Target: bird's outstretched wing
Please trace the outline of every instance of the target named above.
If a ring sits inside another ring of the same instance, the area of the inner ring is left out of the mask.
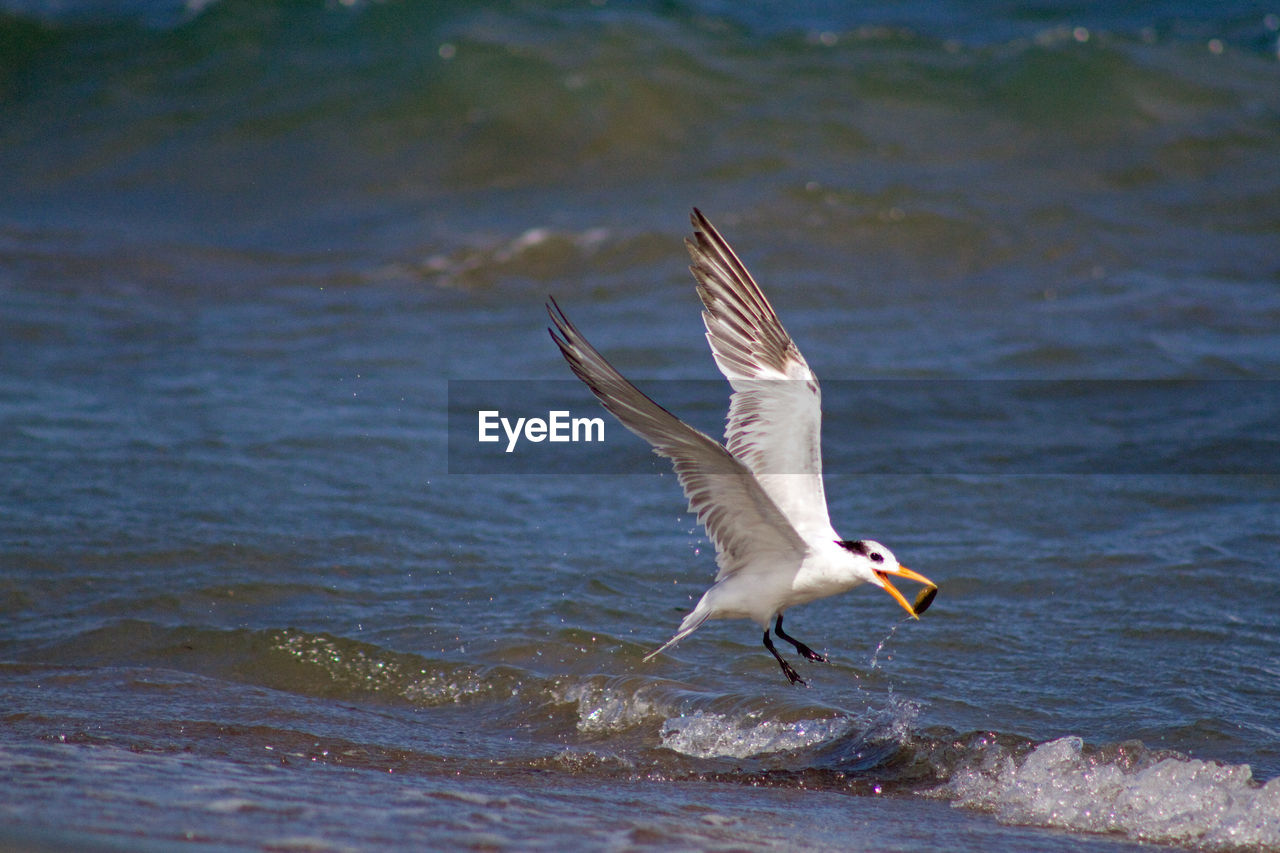
[[[714,359],[734,390],[726,426],[727,450],[749,468],[765,491],[800,534],[818,538],[833,537],[822,479],[821,442],[821,397],[818,381],[763,293],[730,246],[696,207],[691,217],[695,233],[685,241],[692,259],[691,269],[704,307],[703,318]]]
[[[717,552],[718,580],[740,572],[775,570],[789,563],[798,568],[805,552],[805,544],[747,467],[715,440],[683,422],[633,386],[583,337],[552,298],[547,308],[555,327],[550,333],[573,371],[627,429],[649,442],[660,455],[670,458],[691,510],[706,529]]]

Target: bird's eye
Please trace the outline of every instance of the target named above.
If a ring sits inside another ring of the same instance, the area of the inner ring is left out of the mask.
[[[872,552],[869,556],[872,561],[878,563],[883,563],[884,559],[883,555],[878,552]]]

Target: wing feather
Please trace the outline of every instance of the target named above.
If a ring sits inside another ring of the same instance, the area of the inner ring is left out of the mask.
[[[694,235],[685,241],[692,260],[691,267],[704,308],[703,318],[714,359],[733,389],[726,427],[727,450],[749,468],[759,483],[801,535],[833,536],[822,480],[821,441],[821,396],[819,382],[755,281],[729,245],[696,207],[692,216]]]
[[[798,567],[807,546],[746,465],[715,440],[686,424],[627,381],[581,334],[552,298],[547,310],[556,328],[548,330],[572,369],[602,403],[627,429],[649,442],[658,454],[670,459],[688,502],[688,507],[702,523],[717,550],[718,580],[754,566],[777,568],[788,560]]]

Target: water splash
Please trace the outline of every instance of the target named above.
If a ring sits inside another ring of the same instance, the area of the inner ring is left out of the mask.
[[[569,684],[560,691],[558,698],[562,701],[575,704],[577,709],[577,730],[583,734],[596,735],[615,733],[650,722],[663,716],[666,711],[656,689],[651,684],[632,678],[623,677]]]
[[[1261,786],[1253,780],[1249,765],[1226,765],[1153,752],[1136,743],[1110,751],[1085,748],[1081,738],[1072,736],[1041,744],[1020,759],[1000,745],[992,744],[981,750],[967,766],[958,767],[947,784],[932,793],[954,799],[955,804],[993,812],[1000,821],[1098,833],[1120,833],[1142,841],[1191,845],[1201,849],[1225,850],[1256,846],[1269,849],[1280,845],[1280,777]]]
[[[661,734],[663,746],[679,753],[700,758],[726,757],[743,758],[798,749],[829,741],[846,733],[853,724],[848,718],[815,719],[786,722],[762,718],[756,713],[743,717],[698,711],[691,714],[669,719],[665,722]]]
[[[899,627],[906,621],[905,619],[894,624],[886,635],[881,640],[876,647],[869,662],[869,666],[872,671],[879,667],[878,659],[880,654],[894,636]],[[891,652],[885,659],[892,660]]]

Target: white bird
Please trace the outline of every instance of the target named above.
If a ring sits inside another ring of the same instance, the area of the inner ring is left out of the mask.
[[[830,523],[821,473],[821,401],[818,381],[770,304],[732,249],[696,207],[692,216],[694,236],[686,240],[712,355],[732,387],[724,445],[680,420],[633,386],[586,340],[551,297],[547,308],[556,329],[549,331],[573,371],[626,428],[649,442],[658,454],[671,459],[689,506],[715,546],[718,575],[669,641],[646,657],[646,662],[688,636],[710,618],[749,618],[763,628],[763,642],[791,683],[805,683],[770,641],[770,627],[808,660],[824,662],[828,659],[782,631],[784,610],[868,583],[886,590],[914,619],[929,606],[938,587],[931,580],[901,565],[889,549],[872,540],[842,540]],[[913,607],[890,581],[892,575],[925,584]]]

